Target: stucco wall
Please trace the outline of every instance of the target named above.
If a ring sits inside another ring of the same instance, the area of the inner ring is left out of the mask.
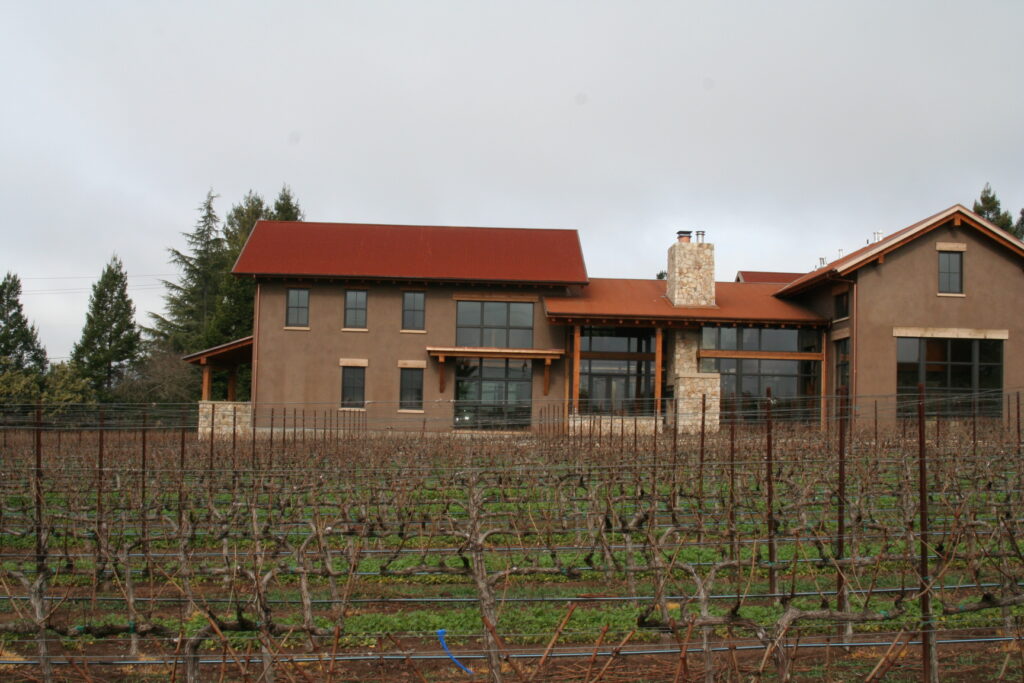
[[[856,272],[856,293],[850,307],[855,307],[853,384],[856,395],[890,395],[896,392],[896,339],[893,335],[893,327],[928,327],[1009,330],[1009,338],[1004,344],[1004,388],[1018,388],[1024,385],[1024,321],[1019,310],[1024,298],[1024,277],[1021,261],[970,227],[957,228],[950,224],[935,230],[886,256],[885,263],[867,266]],[[963,264],[964,296],[939,296],[938,291],[938,259],[936,245],[940,241],[966,244]]]
[[[259,405],[304,406],[313,411],[337,410],[341,402],[341,380],[340,359],[366,359],[365,415],[370,428],[424,429],[441,431],[452,428],[454,389],[454,359],[448,359],[445,367],[446,385],[443,394],[439,389],[440,364],[426,354],[426,346],[455,346],[456,325],[456,297],[498,300],[534,299],[533,348],[565,348],[565,329],[548,325],[540,298],[546,294],[565,294],[562,290],[439,287],[417,287],[394,285],[353,285],[351,289],[367,290],[367,331],[343,331],[344,296],[345,288],[342,284],[261,282],[258,297],[258,335],[255,342],[256,377],[254,381],[254,399]],[[399,361],[425,361],[422,413],[399,412]],[[530,361],[533,365],[533,410],[535,419],[546,406],[564,399],[565,358],[551,363],[549,395],[543,396],[543,361]],[[285,329],[286,293],[291,286],[309,288],[309,329]],[[425,332],[401,332],[402,292],[425,291]]]

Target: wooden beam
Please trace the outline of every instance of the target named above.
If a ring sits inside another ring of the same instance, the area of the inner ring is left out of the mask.
[[[551,359],[545,359],[543,374],[543,395],[548,397],[550,385],[550,373]]]
[[[827,366],[829,364],[823,359],[820,370],[820,403],[819,407],[820,419],[820,429],[826,432],[828,425],[828,418],[826,414],[827,406],[827,382],[829,375]],[[828,351],[828,334],[824,329],[821,333],[821,341],[823,354],[827,359],[828,355],[824,352]]]
[[[580,347],[581,329],[580,325],[575,325],[573,329],[573,347],[572,351],[573,355],[572,368],[572,405],[573,413],[577,415],[579,408],[580,370]]]
[[[803,360],[820,361],[824,360],[824,352],[784,352],[762,351],[722,350],[703,349],[698,351],[698,358],[725,358],[783,360]]]
[[[660,416],[661,402],[662,368],[663,351],[662,353],[663,331],[660,326],[655,329],[655,348],[654,371],[654,385],[655,417]]]
[[[612,360],[621,360],[636,361],[643,360],[652,361],[656,360],[657,353],[621,352],[581,352],[581,359]]]
[[[211,400],[212,374],[212,366],[204,364],[202,367],[202,386],[201,401],[207,401]]]

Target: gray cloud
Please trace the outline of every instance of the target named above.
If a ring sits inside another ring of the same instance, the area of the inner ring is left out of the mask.
[[[220,193],[222,214],[250,188],[271,196],[288,181],[312,220],[578,228],[592,276],[647,277],[659,270],[675,229],[700,226],[717,245],[719,278],[742,268],[806,270],[820,257],[858,246],[875,230],[889,232],[957,202],[971,203],[987,180],[1014,214],[1024,205],[1021,67],[1024,45],[1017,34],[1024,12],[1021,3],[632,2],[119,3],[9,3],[0,12],[0,93],[0,198],[3,202],[4,264],[25,278],[25,304],[52,356],[64,356],[82,328],[89,280],[35,280],[70,275],[95,277],[115,250],[126,263],[139,313],[161,306],[153,274],[169,273],[165,247],[179,246],[208,187]]]

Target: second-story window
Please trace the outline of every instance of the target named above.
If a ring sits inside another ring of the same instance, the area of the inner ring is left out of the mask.
[[[403,305],[401,330],[425,330],[425,292],[403,292]]]
[[[308,327],[309,323],[309,289],[292,288],[287,290],[286,327]]]
[[[837,320],[849,317],[849,291],[845,291],[834,295],[833,299],[834,303],[834,308],[833,319]]]
[[[356,329],[367,329],[367,292],[364,290],[347,290],[345,294],[344,327]]]
[[[533,303],[524,302],[470,301],[459,301],[457,305],[457,319],[456,342],[457,346],[503,348],[533,348]]]
[[[938,256],[938,289],[939,293],[948,293],[959,294],[963,293],[963,252],[957,251],[939,251]]]

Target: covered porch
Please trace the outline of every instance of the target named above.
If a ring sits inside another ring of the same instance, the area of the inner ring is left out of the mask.
[[[213,371],[224,371],[228,373],[227,379],[226,400],[231,403],[238,400],[237,394],[238,372],[239,366],[252,365],[253,349],[253,335],[238,339],[181,357],[183,361],[199,366],[202,370],[202,378],[201,401],[211,401],[213,390]]]

